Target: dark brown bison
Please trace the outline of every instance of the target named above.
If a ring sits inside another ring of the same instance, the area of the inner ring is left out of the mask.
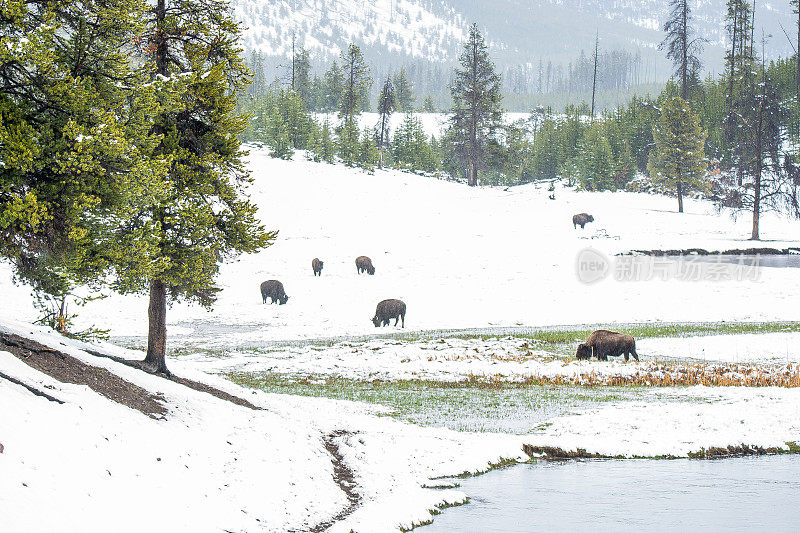
[[[581,213],[573,216],[573,225],[575,229],[579,224],[583,230],[586,224],[594,221],[593,216],[586,213]]]
[[[374,275],[375,269],[372,263],[370,258],[365,256],[358,256],[355,261],[357,268],[358,273],[366,272],[370,275]]]
[[[402,326],[404,329],[404,318],[406,311],[406,305],[403,301],[395,299],[388,299],[382,301],[377,305],[375,315],[372,320],[375,327],[390,325],[388,324],[393,317],[395,320],[395,327],[402,319]]]
[[[607,330],[597,330],[590,335],[585,343],[579,344],[576,353],[576,358],[580,360],[587,360],[594,356],[599,360],[607,361],[609,356],[617,357],[624,354],[625,361],[629,361],[629,355],[632,355],[636,361],[640,361],[635,349],[635,340],[632,336]]]
[[[278,302],[281,305],[286,304],[289,298],[286,294],[283,286],[281,282],[276,280],[268,280],[261,284],[260,288],[263,300],[263,303],[267,303],[267,298],[270,298],[270,303]]]
[[[314,276],[318,276],[317,275],[321,276],[321,272],[324,264],[319,258],[314,258],[312,261],[312,267],[314,274]]]

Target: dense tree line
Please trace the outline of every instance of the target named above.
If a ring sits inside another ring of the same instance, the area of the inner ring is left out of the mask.
[[[693,32],[690,3],[685,0],[672,0],[670,16],[663,26],[666,35],[662,48],[675,67],[673,80],[656,96],[633,96],[627,104],[591,117],[588,104],[568,105],[560,112],[544,107],[537,107],[528,118],[511,124],[501,121],[501,80],[476,25],[472,26],[452,79],[448,127],[436,137],[427,138],[412,113],[413,86],[402,69],[386,77],[379,101],[380,123],[358,134],[351,128],[348,140],[344,124],[328,125],[339,148],[335,158],[370,169],[375,163],[366,145],[372,145],[388,167],[438,173],[470,183],[513,184],[560,179],[588,190],[649,190],[674,194],[682,211],[684,194],[704,194],[731,208],[750,210],[757,221],[761,209],[788,209],[798,213],[797,202],[798,89],[800,80],[796,57],[768,62],[758,56],[759,48],[752,25],[752,7],[744,0],[729,0],[728,7],[730,42],[726,72],[716,78],[700,79],[701,65],[696,57],[703,40]],[[335,83],[323,83],[327,112],[338,109],[340,120],[343,115]],[[385,125],[392,112],[407,112],[403,127],[389,135]],[[584,57],[572,74],[585,87],[591,59]],[[598,63],[636,64],[635,59],[599,54]],[[326,80],[341,79],[336,62],[325,75]],[[560,77],[543,70],[542,84]],[[319,143],[303,146],[317,155]],[[359,158],[354,156],[356,143],[362,145]],[[284,114],[292,106],[274,106]],[[318,123],[310,127],[312,132],[323,131]],[[755,221],[753,238],[759,237]]]

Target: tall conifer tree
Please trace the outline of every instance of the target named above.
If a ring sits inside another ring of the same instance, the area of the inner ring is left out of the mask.
[[[467,169],[467,179],[470,186],[477,185],[478,170],[485,165],[485,151],[488,139],[500,125],[502,116],[500,86],[500,79],[488,54],[488,47],[476,24],[471,24],[467,41],[459,58],[459,67],[455,71],[455,78],[451,86],[452,104],[450,123],[457,155]]]
[[[153,372],[166,373],[166,313],[168,300],[188,300],[210,307],[220,289],[214,284],[220,261],[244,252],[253,252],[270,244],[275,234],[264,230],[256,219],[256,207],[250,203],[243,190],[250,178],[243,165],[238,135],[246,125],[246,118],[235,113],[236,94],[246,86],[249,77],[238,48],[239,26],[232,20],[228,2],[224,0],[157,0],[145,21],[147,42],[145,68],[153,80],[166,80],[170,104],[155,117],[153,130],[161,139],[153,153],[169,158],[168,174],[156,196],[121,234],[121,243],[131,234],[152,243],[154,251],[148,259],[146,277],[141,276],[142,264],[129,262],[119,265],[119,287],[125,291],[150,293],[147,354],[142,367]]]

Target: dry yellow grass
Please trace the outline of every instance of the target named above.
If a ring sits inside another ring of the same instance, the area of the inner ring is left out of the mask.
[[[515,379],[500,375],[490,376],[469,375],[467,382],[489,388],[499,388],[512,382],[527,385],[571,385],[594,386],[634,386],[657,387],[690,386],[698,385],[720,387],[800,387],[800,364],[772,365],[753,364],[681,363],[648,362],[640,364],[639,369],[632,373],[599,372],[593,369],[584,373],[522,376]]]

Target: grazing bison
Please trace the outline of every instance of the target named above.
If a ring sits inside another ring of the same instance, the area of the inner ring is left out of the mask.
[[[365,256],[358,256],[355,261],[357,267],[357,271],[360,275],[362,272],[366,272],[370,275],[374,275],[375,269],[372,263],[370,258]]]
[[[581,213],[573,216],[573,225],[575,229],[579,224],[583,230],[586,224],[594,221],[594,217],[586,213]]]
[[[632,336],[606,330],[597,330],[590,335],[586,342],[579,345],[576,352],[576,358],[588,360],[594,355],[598,360],[608,361],[608,356],[616,357],[624,354],[625,361],[629,361],[629,355],[632,355],[636,361],[640,361],[635,349],[635,341]]]
[[[281,305],[286,304],[289,298],[286,294],[283,286],[281,282],[276,280],[268,280],[261,284],[260,288],[263,300],[263,303],[267,303],[267,298],[270,298],[270,303],[278,302]]]
[[[382,301],[377,305],[375,315],[372,320],[375,327],[390,325],[388,324],[393,317],[395,320],[395,327],[402,319],[402,326],[404,329],[404,318],[406,311],[406,305],[403,301],[395,299],[388,299]]]
[[[312,261],[312,267],[314,274],[314,276],[318,276],[317,275],[321,276],[321,272],[324,264],[319,258],[314,258]]]

